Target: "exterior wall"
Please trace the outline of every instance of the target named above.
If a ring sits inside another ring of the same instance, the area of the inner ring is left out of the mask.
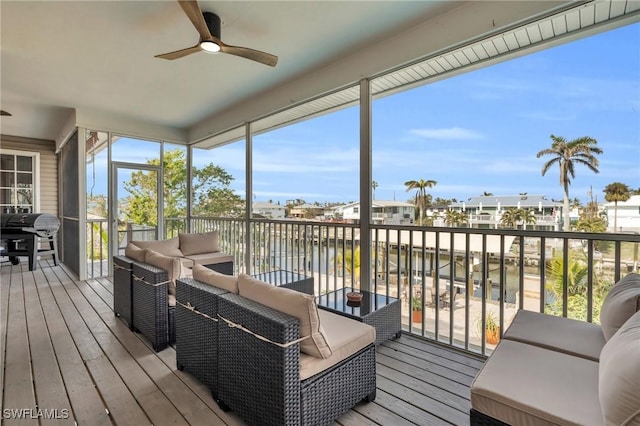
[[[617,230],[613,229],[614,225],[615,209],[615,205],[613,202],[605,204],[604,206],[608,219],[608,232],[640,232],[640,195],[635,195],[625,202],[618,202],[617,213]]]
[[[50,213],[59,216],[58,205],[58,158],[55,152],[55,142],[46,140],[23,138],[4,135],[0,135],[0,149],[36,152],[40,153],[40,178],[38,183],[39,187],[39,213]]]

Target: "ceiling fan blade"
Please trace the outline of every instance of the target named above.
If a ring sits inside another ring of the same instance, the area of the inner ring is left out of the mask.
[[[242,57],[248,59],[273,67],[277,64],[278,57],[265,52],[249,48],[227,45],[220,41],[221,51],[224,53]]]
[[[2,110],[0,110],[0,116],[12,116],[12,114],[6,111]]]
[[[202,12],[197,1],[178,1],[183,10],[194,26],[200,35],[201,39],[208,39],[212,37],[208,28]]]
[[[154,57],[170,60],[178,59],[191,54],[199,52],[202,50],[199,44],[195,45],[195,46],[175,51],[163,54],[157,55]]]

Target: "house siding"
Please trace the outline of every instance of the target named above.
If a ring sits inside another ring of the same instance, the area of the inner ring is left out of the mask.
[[[58,216],[59,212],[58,207],[58,159],[55,153],[55,141],[15,137],[13,136],[0,135],[0,150],[12,150],[32,152],[38,152],[40,160],[39,201],[39,212],[53,214]]]

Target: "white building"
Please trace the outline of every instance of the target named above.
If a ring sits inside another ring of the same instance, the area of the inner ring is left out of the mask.
[[[415,215],[415,206],[406,202],[396,201],[379,201],[377,200],[372,202],[372,224],[402,225],[413,224]],[[342,206],[342,219],[351,223],[358,223],[360,216],[360,203],[356,202]]]
[[[510,209],[523,209],[533,211],[536,219],[536,224],[532,225],[527,225],[527,229],[548,230],[560,230],[562,219],[562,203],[547,200],[543,195],[522,195],[500,196],[489,195],[472,197],[465,201],[452,204],[449,207],[454,210],[464,212],[469,218],[469,227],[476,228],[498,228],[500,224],[503,213]]]
[[[284,206],[268,202],[254,202],[252,206],[252,214],[258,214],[266,218],[277,219],[284,219],[286,210]]]
[[[607,215],[608,221],[608,232],[640,232],[640,195],[633,195],[626,202],[617,202],[617,229],[614,230],[614,219],[616,216],[615,202],[605,203],[603,207]]]

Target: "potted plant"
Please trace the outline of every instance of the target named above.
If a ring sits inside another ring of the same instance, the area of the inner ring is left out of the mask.
[[[498,320],[497,320],[493,311],[487,311],[485,323],[485,337],[486,343],[493,344],[497,344],[500,339],[500,328]],[[478,334],[481,338],[482,334],[482,317],[479,317],[476,322],[476,326]]]
[[[414,297],[412,300],[412,319],[414,324],[417,323],[422,323],[422,314],[423,306],[422,301],[420,297]]]

